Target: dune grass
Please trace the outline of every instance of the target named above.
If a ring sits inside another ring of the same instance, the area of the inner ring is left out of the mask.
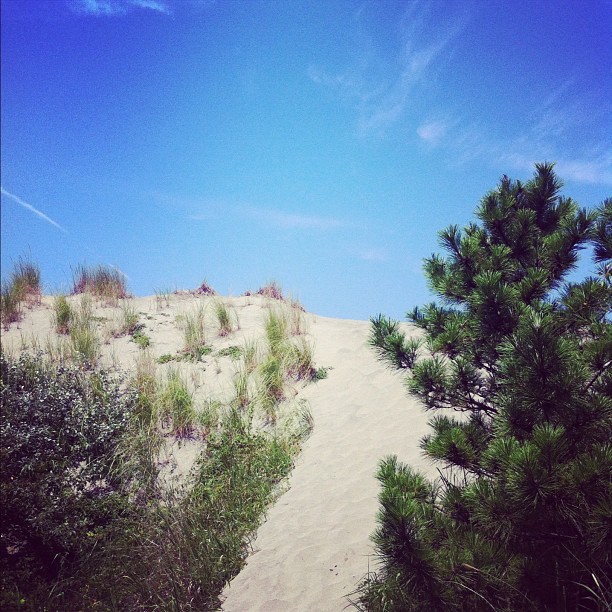
[[[78,306],[74,312],[73,319],[69,331],[70,350],[74,360],[88,366],[94,366],[99,358],[100,352],[100,340],[93,317],[92,302],[88,294],[82,295]]]
[[[314,365],[314,349],[312,343],[303,337],[300,337],[298,340],[293,342],[288,350],[286,365],[286,369],[289,376],[295,380],[313,380],[317,371]]]
[[[185,356],[194,361],[198,361],[211,350],[206,345],[205,320],[205,311],[203,305],[198,305],[194,310],[184,315],[181,320],[184,336],[184,347],[183,352]]]
[[[58,334],[65,335],[69,333],[72,322],[74,318],[74,313],[65,295],[61,294],[54,297],[52,309],[53,309],[53,321],[55,329]]]
[[[229,335],[237,328],[237,316],[233,308],[221,300],[215,300],[213,307],[218,327],[218,335],[222,337]]]
[[[21,302],[19,290],[15,287],[11,281],[3,281],[1,286],[0,301],[0,316],[3,328],[8,330],[11,324],[20,320],[22,315]]]
[[[164,427],[169,428],[173,435],[180,438],[188,436],[193,432],[196,415],[193,405],[193,399],[185,381],[176,368],[170,368],[167,373],[167,378],[165,386],[159,393],[157,399],[158,413]]]
[[[84,293],[89,293],[98,298],[110,304],[116,305],[120,299],[124,299],[128,297],[127,284],[125,275],[118,270],[106,265],[98,265],[91,268],[85,264],[80,264],[72,271],[73,281],[73,287],[71,293],[74,295]]]
[[[14,265],[13,271],[11,275],[11,281],[21,301],[33,296],[35,300],[39,300],[42,292],[41,281],[41,274],[38,265],[34,263],[27,257],[20,257]]]
[[[42,290],[41,283],[41,276],[39,267],[28,258],[21,257],[13,265],[13,269],[8,279],[2,281],[0,289],[0,320],[4,329],[8,329],[12,323],[19,321],[22,316],[22,304],[26,301],[40,302]]]

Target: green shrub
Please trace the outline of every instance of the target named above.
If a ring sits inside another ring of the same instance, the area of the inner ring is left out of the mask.
[[[2,408],[0,420],[1,458],[0,521],[3,552],[0,556],[2,579],[2,597],[5,603],[23,598],[32,609],[43,609],[53,587],[62,576],[73,572],[103,539],[114,521],[125,512],[129,500],[115,468],[115,451],[127,431],[135,403],[135,397],[120,390],[116,382],[104,372],[89,375],[70,367],[52,368],[39,357],[23,356],[16,362],[0,354]]]
[[[291,450],[284,441],[265,434],[254,433],[237,412],[232,411],[209,438],[206,451],[202,453],[192,472],[193,486],[191,490],[168,491],[158,503],[152,503],[147,517],[124,532],[122,539],[109,543],[104,557],[98,562],[95,581],[88,596],[97,601],[112,602],[115,609],[213,610],[220,607],[219,595],[224,587],[241,569],[249,550],[249,544],[269,505],[275,497],[279,484],[288,474],[292,466]]]

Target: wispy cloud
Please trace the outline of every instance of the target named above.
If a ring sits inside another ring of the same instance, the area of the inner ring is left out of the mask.
[[[160,0],[71,0],[69,3],[70,8],[77,13],[98,16],[118,16],[125,15],[133,9],[142,9],[170,15],[172,12],[168,4]]]
[[[365,261],[374,262],[384,262],[389,260],[389,256],[385,250],[380,248],[368,248],[358,253],[359,258]]]
[[[452,154],[453,164],[480,161],[496,167],[501,171],[516,170],[531,172],[536,162],[554,161],[559,175],[564,179],[587,184],[612,185],[612,147],[609,139],[601,129],[608,121],[603,111],[586,96],[574,78],[569,78],[557,87],[538,105],[525,114],[523,120],[512,126],[512,132],[500,133],[496,126],[482,118],[477,122],[470,118],[447,122],[443,133],[438,142]],[[437,124],[425,120],[416,132],[425,141],[434,140],[439,136]]]
[[[441,120],[434,120],[432,121],[427,121],[421,124],[416,130],[419,137],[427,144],[434,146],[438,145],[448,131],[448,122]]]
[[[305,229],[328,230],[343,227],[347,224],[342,220],[334,218],[305,215],[293,213],[288,213],[272,209],[268,209],[252,207],[246,207],[243,212],[250,217],[263,223],[283,229]]]
[[[391,65],[380,60],[372,50],[372,45],[363,44],[364,50],[354,63],[341,72],[334,72],[315,65],[309,66],[307,73],[310,79],[315,83],[337,91],[340,96],[353,102],[358,114],[358,130],[361,135],[382,135],[405,115],[415,95],[419,85],[431,81],[436,70],[436,62],[463,28],[465,21],[461,18],[444,23],[436,22],[435,29],[431,27],[430,8],[418,1],[410,5],[400,26],[401,36],[397,44],[395,59]]]
[[[26,209],[32,212],[36,215],[50,224],[54,226],[63,232],[68,233],[62,226],[42,212],[30,204],[26,202],[17,196],[9,192],[0,186],[0,190],[1,194],[14,201]]]

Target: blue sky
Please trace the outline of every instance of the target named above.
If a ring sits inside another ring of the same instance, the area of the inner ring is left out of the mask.
[[[606,0],[570,1],[498,0],[397,2],[160,0],[1,0],[1,85],[2,275],[21,254],[39,263],[47,292],[69,289],[72,268],[80,263],[114,265],[126,274],[131,291],[146,296],[158,289],[196,287],[205,277],[220,293],[236,295],[274,279],[317,314],[362,320],[381,311],[401,319],[406,311],[431,299],[421,268],[423,258],[438,250],[437,231],[452,223],[468,223],[479,200],[504,175],[529,179],[535,161],[555,161],[567,195],[592,208],[612,193],[611,50],[612,4]]]

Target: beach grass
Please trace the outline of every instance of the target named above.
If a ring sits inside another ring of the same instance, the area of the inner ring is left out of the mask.
[[[55,329],[58,334],[67,335],[70,330],[71,324],[74,319],[74,314],[72,308],[65,295],[62,294],[54,296],[53,302],[53,320]]]
[[[188,358],[194,361],[199,361],[201,357],[209,352],[206,345],[205,320],[205,310],[203,305],[199,304],[196,308],[184,315],[181,321],[183,327],[184,341],[184,347],[183,352]]]
[[[85,293],[89,293],[109,304],[116,305],[120,299],[124,299],[128,297],[126,276],[118,270],[107,265],[99,265],[92,267],[80,263],[72,272],[73,280],[72,293],[73,295]]]
[[[212,304],[218,327],[218,335],[222,337],[226,336],[232,333],[237,326],[237,317],[233,308],[221,300],[217,300]]]

